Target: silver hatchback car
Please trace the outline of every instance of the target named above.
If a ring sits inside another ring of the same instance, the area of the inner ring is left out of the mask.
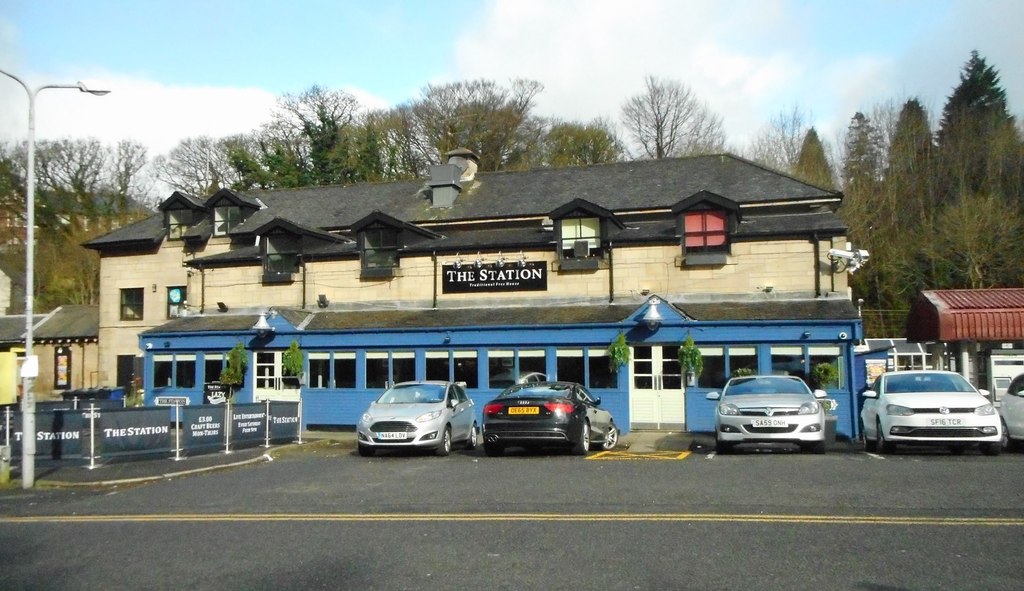
[[[745,443],[791,443],[799,445],[801,450],[824,454],[826,450],[824,433],[825,421],[823,408],[819,401],[828,395],[822,390],[811,391],[799,377],[778,375],[754,376],[736,377],[729,380],[722,392],[712,392],[707,395],[707,399],[719,401],[716,408],[716,449],[719,454],[729,453],[735,445]]]
[[[460,384],[441,381],[418,381],[398,383],[385,390],[377,400],[372,402],[357,424],[358,451],[361,456],[371,456],[379,449],[432,449],[437,455],[448,456],[454,443],[464,444],[467,449],[475,449],[478,439],[479,429],[473,402]]]

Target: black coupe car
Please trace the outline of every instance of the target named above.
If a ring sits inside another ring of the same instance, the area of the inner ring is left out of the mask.
[[[575,455],[585,455],[595,444],[606,450],[612,449],[617,443],[619,434],[611,413],[599,407],[600,399],[592,397],[583,385],[570,382],[542,382],[512,385],[483,407],[483,433],[485,453],[489,456],[502,455],[506,447],[525,447],[529,448],[556,447],[570,448]]]

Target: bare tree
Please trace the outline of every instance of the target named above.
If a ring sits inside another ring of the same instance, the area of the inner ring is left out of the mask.
[[[725,141],[721,118],[710,110],[687,85],[676,81],[662,80],[650,75],[645,78],[645,91],[630,98],[622,107],[621,120],[638,148],[649,158],[657,159],[715,152],[723,149]]]
[[[155,159],[154,166],[157,178],[174,189],[186,194],[198,196],[208,195],[223,187],[230,186],[239,179],[237,172],[232,168],[225,139],[215,139],[208,136],[185,138],[166,156],[160,156]]]
[[[772,169],[788,172],[793,171],[798,161],[805,136],[809,128],[808,117],[798,105],[794,104],[789,110],[782,111],[771,119],[754,138],[746,152],[747,157]]]

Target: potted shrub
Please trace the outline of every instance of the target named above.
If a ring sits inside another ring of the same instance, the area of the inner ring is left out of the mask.
[[[283,352],[282,359],[282,364],[283,382],[288,387],[295,388],[299,388],[301,384],[301,378],[303,374],[304,364],[303,354],[300,348],[297,340],[293,340],[288,349]]]
[[[616,338],[610,344],[607,350],[610,367],[613,372],[617,372],[620,367],[629,363],[630,359],[630,350],[625,338],[624,333],[620,332]]]
[[[830,362],[820,362],[812,367],[811,378],[815,388],[824,390],[839,385],[839,371],[837,366]],[[838,418],[834,413],[838,406],[838,400],[827,398],[819,401],[825,413],[825,435],[827,441],[834,441],[836,437],[837,422]]]
[[[697,380],[703,371],[703,358],[699,349],[695,344],[692,335],[688,335],[686,339],[679,349],[678,356],[681,369],[686,377],[686,382],[688,386],[697,386]]]
[[[221,374],[220,382],[229,386],[228,402],[233,402],[235,394],[238,388],[244,384],[244,380],[247,364],[247,355],[243,344],[239,342],[228,352],[226,365]]]

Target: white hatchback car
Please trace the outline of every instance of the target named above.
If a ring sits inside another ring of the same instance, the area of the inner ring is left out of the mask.
[[[998,455],[1002,450],[1000,416],[988,399],[988,391],[978,390],[959,374],[947,371],[915,370],[886,372],[877,378],[871,388],[863,392],[864,402],[860,415],[863,423],[865,450],[891,453],[897,444],[948,446],[953,453],[961,453],[970,445],[979,445],[982,452],[988,455]]]
[[[1019,450],[1024,449],[1024,374],[1020,374],[1012,380],[1000,402],[1000,413],[1002,417],[1002,426],[1004,430],[1004,440],[1008,449],[1013,450]]]
[[[826,452],[824,411],[820,401],[827,396],[823,390],[811,391],[802,379],[792,376],[770,375],[735,377],[729,380],[721,393],[716,391],[708,393],[706,399],[719,401],[716,408],[716,449],[719,454],[727,454],[739,443],[791,443],[799,445],[801,450],[822,453]]]

